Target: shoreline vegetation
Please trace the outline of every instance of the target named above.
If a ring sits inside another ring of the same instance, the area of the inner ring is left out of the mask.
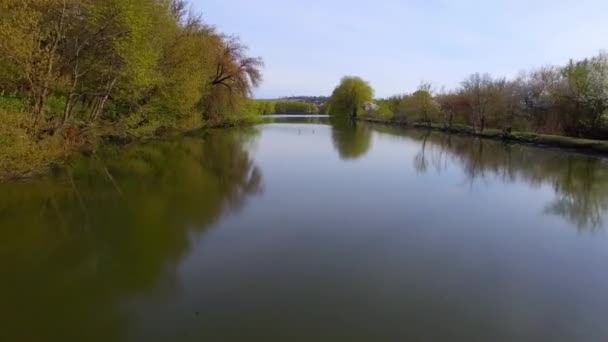
[[[540,147],[555,148],[582,153],[608,156],[608,141],[576,138],[564,136],[533,133],[531,132],[513,132],[507,133],[503,131],[495,129],[486,129],[482,132],[477,131],[474,127],[461,125],[455,125],[450,128],[441,125],[429,123],[414,123],[402,122],[379,118],[365,117],[361,117],[354,120],[375,124],[432,130],[450,134],[462,135],[502,141],[513,143],[529,145]]]
[[[352,119],[427,128],[496,139],[606,154],[608,149],[608,53],[602,52],[591,58],[572,60],[563,66],[546,66],[509,79],[476,73],[469,76],[455,89],[436,91],[430,83],[422,82],[415,92],[375,100],[373,88],[363,78],[348,76],[343,78],[330,97],[294,97],[271,100],[252,99],[252,91],[261,84],[263,62],[260,57],[252,57],[238,37],[223,34],[192,10],[187,0],[0,0],[0,179],[28,177],[40,173],[80,152],[91,153],[102,143],[126,143],[212,127],[242,125],[259,122],[266,114],[328,114],[338,119]]]
[[[374,91],[371,85],[360,77],[350,76],[343,77],[324,107],[328,114],[341,118],[429,129],[522,143],[563,148],[602,154],[608,154],[608,53],[601,52],[596,56],[580,60],[572,60],[564,66],[547,66],[527,72],[522,72],[515,78],[497,78],[487,74],[474,73],[468,77],[456,88],[435,90],[431,83],[422,82],[415,92],[385,98],[374,98]]]
[[[103,127],[89,128],[97,135],[90,138],[77,145],[60,146],[53,154],[43,151],[36,155],[33,149],[21,154],[26,157],[27,164],[21,161],[18,165],[6,163],[13,155],[0,155],[0,162],[4,164],[0,168],[0,181],[27,179],[45,174],[50,170],[68,163],[75,157],[96,155],[98,149],[108,145],[122,146],[145,143],[150,141],[171,139],[181,136],[195,135],[207,130],[223,128],[231,128],[239,126],[248,126],[260,121],[255,120],[236,122],[225,122],[209,124],[194,128],[178,128],[167,126],[160,126],[151,134],[137,136],[126,130],[119,131],[113,130],[107,134],[100,131],[108,131],[110,127]],[[45,142],[38,142],[34,148],[45,148]],[[62,145],[64,144],[64,137],[59,136],[58,139]],[[88,128],[84,127],[82,131],[84,134]]]
[[[259,104],[252,98],[252,90],[262,82],[262,58],[249,56],[247,47],[237,37],[225,35],[204,21],[199,13],[194,12],[186,0],[0,0],[0,128],[0,179],[21,178],[38,174],[82,151],[92,154],[100,144],[110,142],[119,143],[132,142],[210,127],[241,125],[258,122],[261,118]]]
[[[302,100],[289,99],[281,100],[264,100],[260,99],[258,100],[252,100],[251,103],[252,111],[258,115],[266,115],[281,114],[285,115],[294,114],[318,114],[321,112],[321,108],[315,103]]]

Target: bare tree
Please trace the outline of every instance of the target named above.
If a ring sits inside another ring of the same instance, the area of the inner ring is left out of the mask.
[[[463,89],[470,99],[471,108],[476,118],[477,126],[478,129],[481,133],[485,129],[487,117],[486,117],[490,100],[491,94],[490,88],[493,80],[489,74],[483,74],[475,73],[462,83]]]

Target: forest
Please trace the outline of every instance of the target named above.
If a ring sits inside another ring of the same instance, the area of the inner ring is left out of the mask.
[[[202,19],[186,0],[0,0],[0,121],[0,177],[22,176],[35,172],[85,146],[92,149],[107,136],[149,137],[172,129],[187,130],[208,126],[248,122],[256,120],[255,106],[251,104],[252,90],[262,82],[262,58],[250,56],[247,48],[238,37],[223,34]]]
[[[580,60],[572,60],[564,66],[547,66],[521,73],[515,78],[494,77],[488,74],[474,73],[461,82],[460,86],[454,89],[436,91],[432,84],[423,81],[415,92],[375,100],[375,108],[363,110],[364,103],[373,101],[374,92],[369,83],[358,77],[345,77],[334,91],[329,102],[329,112],[335,115],[349,115],[407,124],[420,124],[437,125],[449,130],[464,126],[472,128],[479,133],[490,129],[498,130],[506,134],[516,131],[522,131],[590,139],[608,140],[608,54],[603,52],[596,56]]]

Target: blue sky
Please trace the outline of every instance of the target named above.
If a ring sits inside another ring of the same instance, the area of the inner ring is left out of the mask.
[[[250,54],[263,57],[265,62],[264,83],[256,92],[256,97],[265,98],[295,95],[329,95],[341,77],[345,75],[358,75],[371,82],[378,98],[412,91],[424,80],[432,83],[435,89],[454,87],[468,75],[474,72],[488,72],[495,76],[516,76],[518,72],[548,64],[564,64],[570,59],[590,56],[608,48],[608,1],[604,0],[487,0],[377,0],[373,1],[337,0],[191,0],[195,9],[203,13],[204,19],[224,33],[238,35],[250,48]]]

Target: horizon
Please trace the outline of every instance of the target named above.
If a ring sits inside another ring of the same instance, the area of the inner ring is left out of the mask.
[[[572,2],[567,0],[551,1],[542,0],[531,3],[523,0],[507,1],[480,4],[470,0],[456,4],[442,0],[430,2],[414,1],[404,4],[394,0],[384,0],[352,6],[350,2],[339,0],[328,3],[316,0],[306,3],[263,0],[253,3],[242,0],[206,3],[201,0],[193,0],[193,8],[202,13],[204,20],[222,32],[239,36],[250,49],[250,54],[264,58],[264,83],[253,93],[256,99],[272,99],[294,96],[329,96],[342,77],[348,75],[360,76],[371,83],[377,99],[412,92],[422,82],[430,82],[435,90],[457,87],[468,75],[478,72],[490,74],[495,77],[515,77],[521,72],[548,65],[563,65],[571,59],[581,59],[595,55],[607,47],[604,38],[608,36],[608,24],[603,15],[608,9],[608,3],[596,0]],[[310,18],[310,24],[300,18]]]

